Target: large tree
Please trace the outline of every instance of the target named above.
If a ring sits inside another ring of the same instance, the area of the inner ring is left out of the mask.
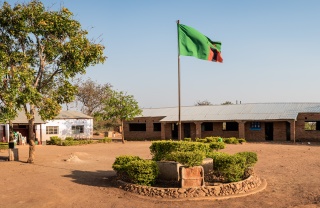
[[[73,14],[66,8],[62,8],[58,11],[51,11],[45,8],[40,1],[35,0],[28,3],[20,4],[16,4],[13,8],[5,1],[0,11],[0,63],[10,63],[10,65],[4,64],[2,69],[6,70],[10,69],[12,73],[12,79],[17,79],[22,83],[19,89],[19,93],[15,95],[19,97],[16,108],[23,107],[29,123],[29,155],[28,162],[33,163],[34,159],[35,144],[34,127],[35,112],[37,111],[43,120],[49,120],[54,118],[61,110],[61,104],[70,102],[75,99],[76,87],[72,85],[71,79],[80,74],[84,74],[88,66],[105,62],[105,57],[103,54],[104,47],[100,44],[95,43],[87,38],[87,31],[83,30],[79,22],[73,19]],[[4,81],[3,76],[1,81]]]
[[[121,122],[122,134],[122,143],[124,143],[124,132],[123,125],[124,121],[128,121],[132,120],[135,116],[139,115],[143,112],[142,111],[139,107],[137,102],[132,95],[128,95],[124,92],[121,91],[119,92],[110,89],[110,95],[104,102],[104,106],[103,111],[100,112],[96,114],[96,115],[105,120],[113,119],[117,119]]]

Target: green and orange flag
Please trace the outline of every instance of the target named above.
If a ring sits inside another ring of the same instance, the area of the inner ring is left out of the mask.
[[[179,50],[179,54],[181,55],[188,56],[192,56],[200,59],[223,63],[223,60],[221,54],[221,42],[213,41],[198,31],[191,27],[185,25],[179,24],[178,25],[178,32]]]

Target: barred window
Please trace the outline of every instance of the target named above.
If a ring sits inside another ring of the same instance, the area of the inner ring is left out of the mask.
[[[250,129],[253,130],[260,130],[261,128],[261,123],[259,122],[251,122],[250,125]]]
[[[76,125],[72,126],[72,133],[75,134],[84,133],[84,125]]]
[[[46,134],[58,134],[59,130],[59,126],[46,126]]]

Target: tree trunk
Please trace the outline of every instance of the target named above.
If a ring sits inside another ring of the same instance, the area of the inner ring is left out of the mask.
[[[35,135],[33,130],[34,128],[34,110],[31,106],[30,115],[31,113],[31,118],[29,118],[29,133],[28,131],[29,139],[29,157],[27,161],[29,163],[34,163],[35,151]]]
[[[124,123],[122,119],[121,121],[121,125],[122,133],[121,131],[122,135],[122,142],[124,145],[125,141],[124,138],[124,134],[123,123]]]
[[[9,142],[13,142],[14,140],[13,125],[12,121],[10,119],[9,124]]]

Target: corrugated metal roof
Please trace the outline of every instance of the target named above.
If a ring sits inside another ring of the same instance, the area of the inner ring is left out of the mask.
[[[61,111],[55,119],[92,119],[92,117],[84,114],[80,112],[76,111]]]
[[[311,112],[316,113],[320,113],[320,103],[248,103],[246,104],[222,105],[200,106],[195,106],[181,107],[181,121],[216,121],[249,120],[283,120],[296,119],[299,112],[300,113],[306,113]],[[169,108],[143,109],[142,117],[165,117],[160,121],[173,122],[178,121],[178,107],[173,107]]]
[[[17,116],[13,121],[14,124],[28,124],[28,120],[24,112],[25,111],[19,111]],[[35,118],[34,123],[37,124],[45,123],[47,122],[43,121],[37,112],[35,112]]]
[[[55,119],[91,119],[92,117],[86,115],[80,112],[74,111],[61,111]],[[19,110],[18,115],[13,121],[14,124],[27,124],[28,122],[27,118],[24,112],[25,111],[20,111]],[[37,112],[35,112],[35,119],[34,123],[38,124],[42,123],[46,123],[47,122],[43,121]]]

